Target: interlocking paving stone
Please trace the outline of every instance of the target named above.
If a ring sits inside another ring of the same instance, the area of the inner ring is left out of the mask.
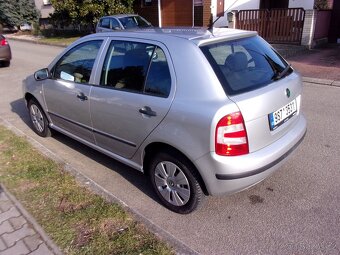
[[[20,217],[14,217],[9,219],[9,221],[14,229],[14,230],[18,230],[18,229],[22,228],[23,225],[27,223],[26,219],[22,216],[18,216]]]
[[[0,252],[8,247],[6,245],[0,236]]]
[[[30,253],[29,255],[53,255],[53,254],[48,248],[46,245],[46,243],[45,245],[44,243],[40,245],[38,249]]]
[[[12,206],[13,208],[13,203],[11,201],[7,200],[8,201],[1,201],[0,204],[0,213],[8,211]]]
[[[22,240],[20,240],[11,247],[7,249],[0,252],[0,255],[25,255],[30,253],[30,252]]]
[[[0,202],[3,201],[9,201],[9,199],[7,195],[3,192],[2,193],[0,189]]]
[[[31,236],[37,233],[31,228],[30,229],[26,223],[22,228],[15,231],[11,233],[6,233],[2,235],[3,240],[5,241],[6,245],[10,247],[11,246],[16,242],[28,236]]]
[[[9,221],[7,220],[5,221],[3,221],[0,225],[0,236],[5,233],[10,233],[14,231],[14,230]]]
[[[5,222],[3,221],[7,220],[12,217],[17,217],[21,215],[19,211],[14,207],[11,207],[9,210],[0,214],[0,223]]]
[[[36,250],[39,246],[40,245],[43,243],[42,238],[41,240],[40,235],[36,234],[35,235],[26,237],[22,240],[24,240],[24,242],[29,249],[31,251],[32,251]]]
[[[41,231],[38,225],[34,226],[34,221],[29,214],[25,214],[21,206],[11,194],[5,193],[0,184],[0,255],[49,255],[58,254],[62,254],[54,244],[49,242],[47,236],[41,236]],[[48,248],[47,244],[52,245],[53,251]]]

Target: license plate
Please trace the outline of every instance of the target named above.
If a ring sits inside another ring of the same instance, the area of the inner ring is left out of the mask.
[[[296,99],[295,101],[295,99],[289,103],[276,111],[271,113],[268,115],[270,127],[270,130],[274,130],[278,127],[280,126],[287,121],[297,113]]]

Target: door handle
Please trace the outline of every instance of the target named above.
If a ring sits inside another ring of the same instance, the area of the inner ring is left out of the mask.
[[[83,92],[79,92],[81,93],[77,94],[77,98],[78,98],[82,101],[88,100],[88,98]]]
[[[146,115],[151,116],[157,116],[157,113],[152,110],[149,106],[144,106],[143,108],[139,109],[139,112]]]

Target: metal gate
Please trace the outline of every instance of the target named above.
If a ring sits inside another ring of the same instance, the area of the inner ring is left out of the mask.
[[[237,12],[236,17],[236,28],[241,29],[247,30],[258,31],[259,35],[271,43],[294,44],[301,44],[302,33],[303,29],[305,13],[304,9],[300,8],[289,8],[287,9],[273,9],[269,10],[265,9],[261,10],[244,10]]]

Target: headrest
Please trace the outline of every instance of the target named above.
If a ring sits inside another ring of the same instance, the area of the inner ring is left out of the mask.
[[[225,61],[225,65],[232,71],[241,71],[246,69],[248,65],[248,60],[246,54],[243,52],[237,52],[228,56]]]

